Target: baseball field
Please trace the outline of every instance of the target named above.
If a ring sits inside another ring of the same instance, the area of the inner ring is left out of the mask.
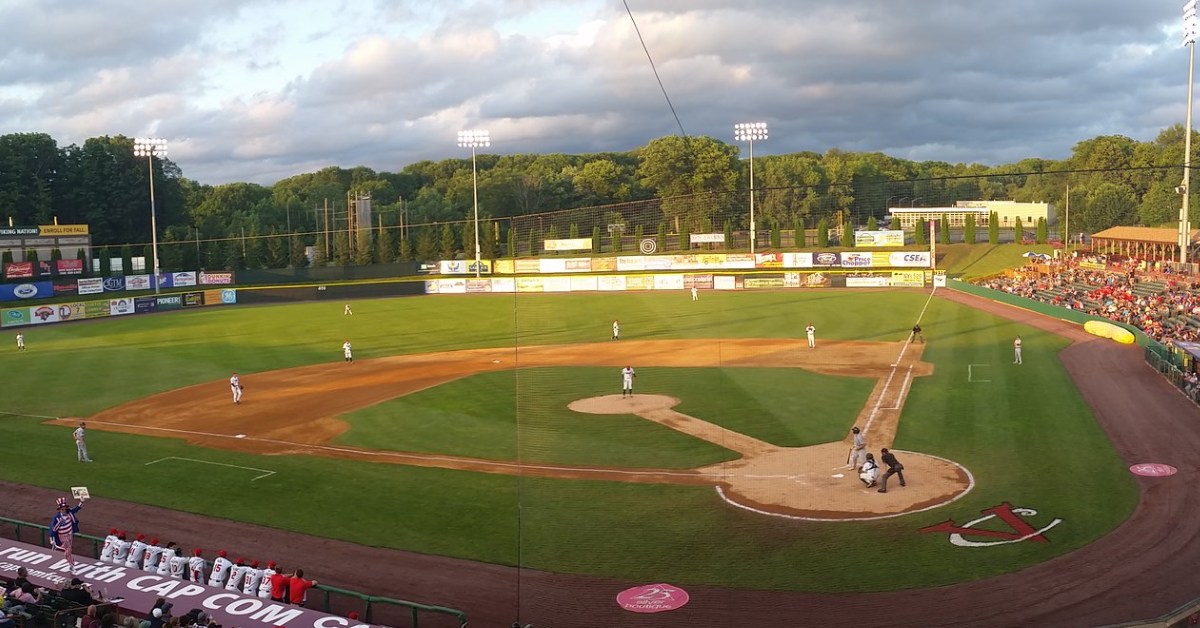
[[[2,479],[59,489],[86,484],[94,497],[124,500],[372,546],[625,581],[821,592],[881,591],[937,586],[1017,571],[1087,545],[1118,527],[1138,504],[1137,487],[1057,357],[1068,339],[919,291],[849,291],[705,292],[697,302],[682,294],[436,296],[355,302],[351,317],[337,303],[231,308],[26,329],[29,351],[0,353],[5,393]],[[891,446],[905,466],[908,484],[880,495],[845,469],[849,429],[865,427],[870,451]],[[1040,533],[1020,541],[1001,516],[965,525],[1004,503]],[[76,464],[70,431],[86,418],[93,465]],[[634,400],[620,399],[620,369],[629,364],[637,371]],[[948,532],[920,530],[948,522],[986,532],[958,534],[969,546],[950,542]],[[236,370],[246,388],[242,405],[231,404],[227,379]],[[908,330],[919,318],[928,342],[909,345]],[[1012,339],[1024,339],[1024,365],[1013,365]],[[817,347],[809,350],[802,331],[810,321],[817,329]],[[341,343],[348,338],[356,348],[352,365],[342,361]],[[373,579],[339,584],[370,592]],[[621,340],[609,340],[613,319],[621,320]],[[454,606],[456,599],[424,600]]]

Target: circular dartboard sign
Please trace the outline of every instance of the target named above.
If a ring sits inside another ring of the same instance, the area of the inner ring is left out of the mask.
[[[655,238],[643,238],[639,244],[639,249],[641,253],[647,255],[654,254],[657,250],[657,242]]]

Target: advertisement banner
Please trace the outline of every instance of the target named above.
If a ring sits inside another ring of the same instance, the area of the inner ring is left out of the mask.
[[[569,292],[571,289],[570,277],[564,277],[556,276],[554,277],[547,277],[543,278],[543,292]]]
[[[542,292],[543,288],[542,277],[518,277],[516,283],[516,291],[520,293],[523,292]]]
[[[947,283],[947,275],[945,271],[937,271],[933,273],[933,285],[936,287],[946,287]]]
[[[545,251],[561,251],[592,250],[592,238],[574,238],[572,239],[546,239],[543,244]]]
[[[812,266],[817,267],[830,267],[841,266],[841,255],[836,252],[818,252],[812,254]]]
[[[417,274],[435,274],[440,270],[440,265],[436,262],[418,262],[417,269]]]
[[[77,280],[78,294],[82,295],[93,294],[98,294],[104,291],[102,278],[86,278]]]
[[[713,276],[710,272],[709,274],[689,274],[684,276],[684,287],[687,289],[694,287],[698,289],[713,289]]]
[[[205,290],[203,300],[205,306],[214,306],[222,304],[222,291],[219,289],[212,289],[208,290]]]
[[[55,276],[55,266],[49,261],[38,261],[35,267],[35,275],[42,277]]]
[[[626,277],[625,286],[625,290],[654,290],[654,275],[635,275]]]
[[[889,254],[889,265],[896,267],[930,268],[932,257],[930,251],[909,251],[907,252],[893,252]]]
[[[515,261],[515,274],[536,274],[541,272],[541,261],[538,259],[519,259]]]
[[[69,225],[65,224],[57,225],[39,225],[37,233],[41,236],[47,237],[81,235],[88,235],[89,231],[88,225],[84,224],[73,224]]]
[[[654,285],[653,289],[658,290],[684,290],[684,276],[677,274],[671,274],[667,275],[654,275]]]
[[[6,327],[21,326],[30,324],[30,315],[28,306],[20,308],[11,308],[0,311],[0,327]]]
[[[746,254],[727,254],[721,264],[721,268],[728,269],[754,269],[756,260],[754,255]]]
[[[871,253],[855,252],[844,252],[840,254],[841,258],[841,266],[844,268],[868,268],[872,267],[873,259]]]
[[[845,283],[846,287],[887,287],[890,277],[883,275],[868,273],[850,275],[845,278]]]
[[[157,302],[157,297],[149,296],[137,297],[134,300],[134,309],[135,313],[149,313],[156,310]]]
[[[1088,269],[1093,270],[1106,270],[1106,264],[1103,262],[1085,260],[1078,263],[1080,268]]]
[[[65,281],[57,281],[53,283],[53,292],[56,297],[65,296],[73,296],[78,294],[78,283],[74,280],[69,280]]]
[[[818,288],[825,288],[833,286],[832,275],[822,272],[814,272],[812,273],[801,273],[801,287]]]
[[[514,293],[516,290],[516,282],[514,278],[508,277],[503,278],[496,278],[491,280],[492,284],[492,292],[503,293]]]
[[[230,305],[231,304],[236,304],[237,300],[236,293],[237,295],[237,289],[220,289],[220,300],[222,304]]]
[[[672,270],[673,266],[673,256],[654,256],[644,258],[644,270]]]
[[[922,287],[925,285],[924,276],[924,271],[892,271],[891,276],[890,285],[896,287]]]
[[[182,308],[182,295],[175,294],[173,295],[162,295],[155,297],[155,310],[177,310]]]
[[[133,298],[125,297],[127,298],[111,299],[109,302],[109,307],[110,315],[113,316],[125,315],[134,313],[134,305]]]
[[[229,285],[234,283],[234,273],[229,271],[211,272],[199,272],[199,285]]]
[[[697,254],[693,256],[695,259],[695,265],[691,268],[700,269],[707,269],[714,270],[723,268],[727,262],[728,254]]]
[[[574,258],[564,260],[564,270],[567,272],[590,272],[592,268],[591,258]]]
[[[19,279],[32,278],[34,275],[34,267],[32,262],[12,262],[4,265],[4,276],[6,280],[11,279]]]
[[[55,260],[57,274],[66,276],[82,275],[84,267],[84,261],[79,259],[68,260],[66,259]]]
[[[188,271],[186,272],[177,272],[169,274],[169,287],[187,287],[196,286],[198,281],[198,273],[194,271]]]
[[[48,281],[40,281],[38,282],[15,284],[0,284],[0,301],[24,300],[38,298],[49,298],[54,296],[54,291],[52,282]]]
[[[109,316],[110,312],[110,305],[108,300],[100,300],[96,301],[89,301],[84,303],[84,318],[89,319],[100,318]]]
[[[565,259],[541,259],[540,272],[545,274],[558,273],[562,273],[566,271]]]
[[[798,288],[802,286],[802,274],[795,272],[789,272],[784,274],[784,288]]]
[[[781,268],[783,265],[783,253],[761,253],[755,255],[755,268]]]
[[[714,289],[719,290],[734,290],[737,288],[736,279],[734,276],[719,275],[714,277]]]
[[[598,290],[598,284],[597,277],[593,276],[574,276],[570,278],[570,287],[571,291],[594,291]]]
[[[508,259],[501,259],[499,260],[495,260],[494,265],[494,272],[498,274],[504,274],[509,275],[513,274],[515,269],[514,260]]]
[[[904,246],[904,232],[901,230],[878,230],[874,231],[859,231],[855,232],[855,246],[868,248],[873,247],[897,247]]]
[[[641,271],[645,269],[645,258],[642,256],[618,256],[616,263],[617,270],[622,272]]]
[[[106,292],[125,291],[125,278],[122,276],[118,276],[114,277],[102,278],[103,290]]]
[[[440,294],[466,294],[466,279],[451,279],[443,279],[439,280],[439,286],[438,290]]]
[[[724,233],[693,233],[689,236],[691,244],[712,243],[725,243],[725,237]]]
[[[749,289],[781,288],[785,287],[785,280],[783,276],[771,277],[763,277],[755,276],[753,277],[745,277],[743,281],[743,288]]]
[[[57,305],[57,312],[58,320],[64,322],[74,320],[80,320],[86,318],[85,304],[81,302],[73,302],[71,303],[62,303]]]
[[[36,324],[52,323],[59,322],[58,310],[57,306],[49,305],[35,306],[30,308],[31,319],[31,323]]]
[[[620,275],[616,276],[602,276],[598,278],[597,288],[601,291],[623,291],[625,288],[625,277]]]
[[[476,274],[476,263],[472,260],[444,260],[439,262],[439,274],[447,275]],[[481,260],[478,267],[481,274],[491,274],[491,267],[488,261]],[[233,283],[231,277],[230,281],[223,283]]]
[[[189,292],[182,295],[182,306],[186,308],[203,306],[203,292]]]
[[[439,294],[439,286],[437,280],[425,280],[425,294]]]
[[[591,272],[611,272],[617,270],[617,262],[616,258],[610,257],[605,257],[601,258],[591,258]]]
[[[144,275],[131,275],[125,277],[125,286],[126,290],[147,290],[152,289],[151,277],[148,275],[142,274]]]
[[[809,252],[800,252],[798,253],[784,253],[784,261],[783,265],[788,268],[811,268],[813,265],[813,253]]]
[[[489,279],[468,279],[466,282],[466,293],[490,293],[492,290],[492,281]]]

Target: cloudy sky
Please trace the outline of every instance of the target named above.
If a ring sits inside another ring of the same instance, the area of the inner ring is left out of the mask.
[[[1077,141],[1107,133],[1150,141],[1162,128],[1185,120],[1188,55],[1181,43],[1183,0],[889,0],[627,0],[680,122],[669,109],[622,0],[94,0],[0,0],[0,133],[46,132],[65,145],[101,135],[155,135],[170,140],[170,155],[187,177],[211,184],[240,181],[265,183],[330,165],[398,171],[411,162],[469,156],[455,144],[459,129],[490,129],[495,153],[625,151],[681,130],[731,141],[735,122],[766,121],[771,137],[755,144],[755,155],[834,148],[877,151],[911,159],[1000,164],[1028,157],[1064,158]]]

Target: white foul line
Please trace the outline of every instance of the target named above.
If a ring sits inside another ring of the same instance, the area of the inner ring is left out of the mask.
[[[182,457],[177,457],[171,456],[145,463],[146,466],[169,460],[176,460],[221,466],[240,469],[263,472],[249,481],[253,482],[277,473],[273,471],[243,466]]]
[[[968,383],[989,383],[992,381],[989,379],[973,379],[973,366],[979,366],[983,367],[990,366],[987,364],[968,364]]]
[[[906,351],[912,340],[912,334],[909,334],[903,345],[899,354],[895,361],[891,366],[892,367],[881,391],[879,397],[873,407],[866,423],[862,431],[864,434],[868,432],[879,410],[884,409],[899,409],[897,408],[882,408],[881,405]],[[918,325],[927,309],[938,287],[934,286],[927,300],[918,316],[917,323]],[[898,407],[903,397],[897,399],[896,404]],[[909,370],[909,375],[911,375],[911,366]]]

